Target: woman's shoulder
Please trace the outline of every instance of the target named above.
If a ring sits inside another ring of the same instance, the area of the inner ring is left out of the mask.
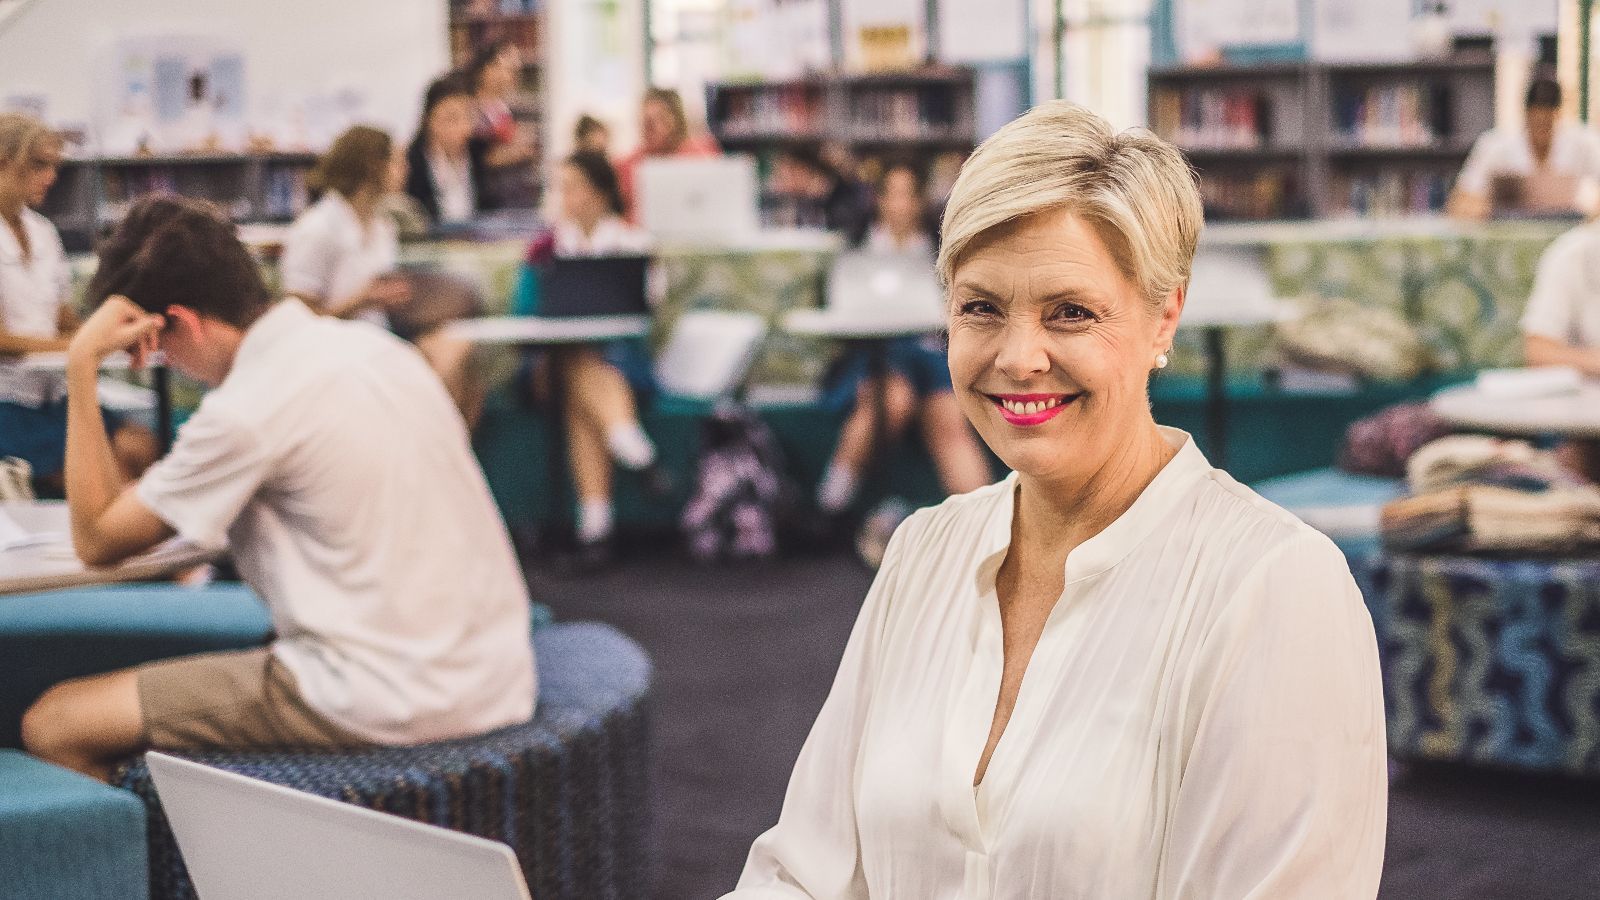
[[[964,494],[953,495],[936,505],[918,510],[907,517],[900,527],[899,543],[938,548],[971,542],[993,525],[995,516],[1005,514],[1009,509],[1010,493],[1015,487],[1015,474],[997,482]]]
[[[1222,470],[1214,468],[1202,485],[1192,514],[1197,518],[1191,525],[1195,532],[1225,546],[1232,546],[1236,552],[1248,557],[1260,557],[1267,551],[1289,544],[1326,544],[1328,551],[1343,558],[1331,541],[1287,510],[1263,497]]]

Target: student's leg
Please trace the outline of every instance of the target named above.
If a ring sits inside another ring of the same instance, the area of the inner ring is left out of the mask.
[[[603,433],[594,418],[577,410],[576,406],[567,406],[566,421],[569,463],[578,504],[578,538],[583,544],[592,544],[608,539],[613,526],[612,503],[612,461],[607,451]]]
[[[471,369],[473,347],[470,342],[446,335],[442,330],[434,330],[416,338],[416,346],[440,378],[461,413],[469,431],[475,427],[481,415],[484,401],[482,388]]]
[[[656,460],[656,449],[640,425],[633,391],[620,371],[604,359],[603,350],[593,347],[582,347],[562,352],[563,377],[569,408],[587,419],[599,431],[605,452],[626,468],[637,470],[650,467]]]
[[[952,392],[937,391],[928,395],[922,402],[921,421],[924,439],[945,491],[949,494],[962,494],[982,487],[993,481],[993,474],[977,438]]]
[[[157,437],[153,431],[138,425],[124,424],[113,433],[111,438],[113,451],[127,479],[136,480],[152,465],[160,458],[160,450]]]
[[[873,441],[875,428],[876,380],[867,377],[857,388],[855,403],[841,430],[839,441],[818,489],[818,505],[824,512],[835,513],[844,511],[853,500],[864,469],[874,450]],[[884,399],[884,435],[890,444],[903,432],[915,410],[916,398],[912,385],[900,374],[891,374],[888,378]]]
[[[66,681],[47,690],[25,713],[22,722],[22,741],[27,751],[44,760],[104,781],[109,781],[111,764],[145,748],[145,731],[139,698],[136,669],[123,670]]]

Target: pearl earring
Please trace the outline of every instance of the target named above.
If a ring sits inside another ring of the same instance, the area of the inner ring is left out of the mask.
[[[1155,367],[1158,369],[1165,369],[1169,363],[1169,359],[1166,353],[1159,353],[1155,359]]]

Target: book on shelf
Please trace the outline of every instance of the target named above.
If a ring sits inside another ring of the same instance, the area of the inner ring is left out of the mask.
[[[1273,132],[1271,99],[1265,92],[1251,88],[1194,87],[1181,89],[1165,88],[1156,94],[1152,116],[1157,133],[1187,149],[1212,149],[1243,150],[1260,149],[1270,144]]]
[[[1393,169],[1376,173],[1344,176],[1343,187],[1334,190],[1335,197],[1342,197],[1345,205],[1343,211],[1363,216],[1381,217],[1436,213],[1444,210],[1455,173],[1451,171],[1405,171]]]
[[[722,106],[719,130],[725,137],[788,135],[804,138],[818,133],[823,113],[823,102],[819,92],[802,86],[781,86],[729,91],[719,98]]]
[[[1449,139],[1453,132],[1453,91],[1448,84],[1405,83],[1339,89],[1334,92],[1333,108],[1335,131],[1350,146],[1381,148],[1389,147],[1408,148],[1430,147]]]

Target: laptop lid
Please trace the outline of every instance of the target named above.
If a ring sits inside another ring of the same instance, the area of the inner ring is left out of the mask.
[[[507,845],[321,797],[151,751],[146,758],[163,807],[200,900],[302,900],[314,897],[381,897],[387,900],[436,900],[443,897],[470,897],[476,900],[531,900],[515,856]]]
[[[829,273],[827,306],[830,313],[855,319],[880,319],[898,321],[909,318],[925,319],[937,326],[942,326],[945,318],[944,292],[939,284],[932,257],[917,253],[883,253],[871,251],[840,253],[835,259]]]
[[[639,221],[657,240],[702,243],[730,242],[746,238],[759,230],[758,188],[755,161],[750,156],[731,155],[714,157],[647,158],[640,164],[638,174]]]
[[[541,280],[537,314],[542,317],[557,318],[593,316],[649,315],[650,311],[646,296],[646,275],[649,259],[645,256],[607,256],[603,257],[557,257],[548,263]]]

